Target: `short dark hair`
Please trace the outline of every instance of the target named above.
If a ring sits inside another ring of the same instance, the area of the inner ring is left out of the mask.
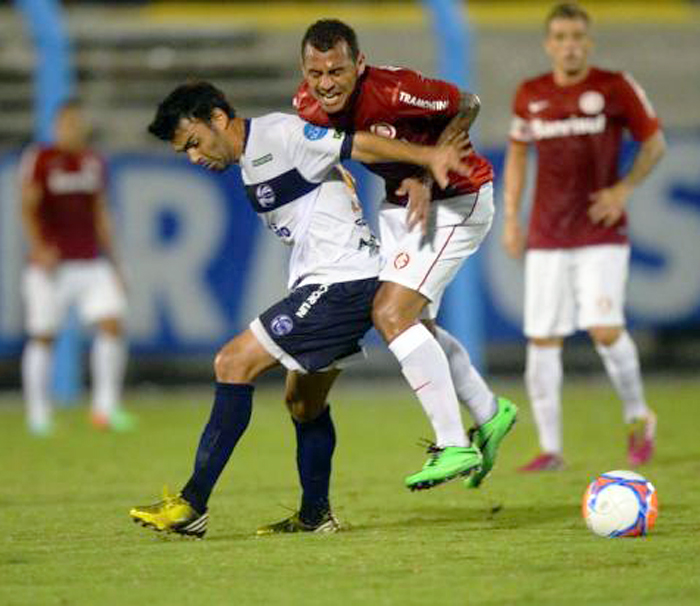
[[[554,6],[549,13],[546,19],[545,24],[547,32],[551,23],[554,19],[569,19],[573,20],[578,19],[584,21],[587,26],[590,24],[590,18],[587,12],[581,6],[574,2],[564,2]]]
[[[154,119],[148,127],[149,132],[163,141],[172,141],[181,119],[196,119],[210,124],[212,114],[215,109],[219,109],[225,112],[229,118],[235,117],[235,110],[229,103],[223,92],[209,82],[197,81],[181,85],[174,89],[159,105]]]
[[[353,61],[356,61],[359,55],[359,47],[356,33],[353,28],[341,21],[336,19],[322,19],[312,24],[307,30],[302,40],[301,47],[302,60],[307,44],[320,51],[325,52],[333,48],[337,43],[342,41],[346,42],[350,51]]]

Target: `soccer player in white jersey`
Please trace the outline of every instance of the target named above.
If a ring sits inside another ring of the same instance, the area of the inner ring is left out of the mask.
[[[428,147],[381,139],[368,133],[347,134],[308,124],[295,116],[278,113],[248,120],[238,117],[221,91],[206,82],[178,86],[160,105],[149,132],[171,143],[175,151],[186,154],[191,162],[217,172],[239,163],[249,202],[266,225],[284,243],[292,247],[289,271],[289,295],[256,318],[245,331],[228,342],[215,358],[216,392],[210,419],[200,439],[192,475],[178,496],[169,496],[154,505],[133,508],[130,513],[133,520],[153,529],[203,537],[208,523],[207,503],[216,482],[250,420],[254,380],[264,372],[281,363],[287,370],[286,400],[297,432],[297,460],[302,490],[301,509],[287,520],[258,529],[259,534],[306,531],[333,532],[340,528],[329,507],[329,483],[335,434],[326,397],[346,358],[362,351],[358,343],[371,325],[371,305],[377,288],[380,266],[378,244],[361,214],[361,208],[338,162],[347,157],[365,162],[410,161],[430,168],[439,184],[446,185],[448,171],[462,172],[467,140],[458,136],[441,147]],[[482,462],[478,450],[472,448],[475,469]]]
[[[534,144],[538,154],[536,193],[529,226],[525,263],[525,333],[528,338],[526,383],[539,433],[541,453],[521,470],[540,471],[563,467],[561,425],[562,339],[580,329],[587,331],[624,406],[624,420],[630,424],[628,455],[631,465],[648,462],[654,448],[656,418],[645,401],[637,349],[626,329],[623,309],[630,251],[625,210],[632,192],[664,154],[665,144],[659,121],[644,92],[629,74],[599,69],[587,63],[591,44],[588,14],[576,4],[566,3],[554,7],[547,18],[545,48],[552,61],[553,71],[521,83],[514,100],[514,114],[505,169],[505,224],[503,242],[508,255],[520,258],[527,244],[519,221],[520,201],[527,171],[527,145]],[[619,177],[619,154],[624,129],[641,143],[630,171]]]

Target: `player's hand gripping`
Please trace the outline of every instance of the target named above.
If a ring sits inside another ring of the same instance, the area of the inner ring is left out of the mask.
[[[426,174],[421,177],[410,177],[403,180],[400,186],[395,193],[399,196],[408,196],[407,215],[407,227],[410,232],[416,225],[420,225],[421,233],[425,236],[428,230],[430,209],[432,199],[431,194],[431,189],[433,181],[432,177]]]
[[[460,130],[452,133],[442,142],[434,147],[432,153],[429,168],[437,184],[444,190],[449,184],[448,172],[454,172],[460,175],[468,177],[470,174],[470,169],[468,165],[465,161],[472,153],[473,149],[467,133]]]
[[[631,193],[631,188],[624,181],[620,181],[610,187],[605,188],[592,193],[590,196],[592,203],[588,210],[588,216],[594,224],[602,223],[603,226],[609,227],[615,224],[621,217],[625,210],[627,201]]]

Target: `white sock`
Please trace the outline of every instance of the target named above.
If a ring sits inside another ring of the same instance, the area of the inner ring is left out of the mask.
[[[94,339],[91,351],[91,365],[93,401],[93,412],[109,416],[112,412],[118,408],[121,402],[122,388],[127,356],[124,339],[99,331]]]
[[[481,425],[490,420],[498,412],[494,395],[478,371],[472,364],[468,352],[456,338],[439,326],[435,326],[436,338],[445,353],[448,360],[451,375],[458,399],[469,411],[476,425]]]
[[[47,426],[50,421],[51,413],[50,388],[50,376],[52,365],[53,347],[36,340],[29,340],[25,346],[22,357],[22,374],[23,390],[28,423],[31,428],[37,429]]]
[[[563,349],[559,346],[543,347],[529,343],[527,349],[526,371],[525,373],[526,385],[538,431],[540,446],[544,453],[562,454],[561,392],[562,380],[563,376],[561,354]]]
[[[402,372],[418,398],[434,429],[437,447],[454,446],[466,446],[468,443],[463,426],[457,397],[453,386],[448,362],[444,352],[429,330],[422,323],[417,323],[396,337],[388,346],[401,365]]]
[[[623,331],[617,340],[610,346],[596,345],[596,349],[601,357],[605,368],[618,395],[623,402],[624,416],[625,422],[629,423],[637,419],[646,417],[649,412],[644,396],[638,352],[635,344],[627,331]]]

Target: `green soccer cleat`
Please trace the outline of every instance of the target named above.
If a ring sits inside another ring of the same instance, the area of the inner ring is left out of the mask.
[[[206,534],[208,519],[208,513],[200,514],[181,495],[169,496],[164,490],[164,499],[152,505],[132,507],[129,514],[134,522],[157,531],[162,531],[201,538]]]
[[[442,448],[430,444],[428,451],[430,455],[421,471],[409,476],[405,480],[406,487],[413,491],[427,489],[434,487],[459,477],[465,476],[480,468],[482,464],[482,456],[477,446],[462,447],[450,446]]]
[[[109,414],[95,412],[91,414],[90,421],[95,429],[108,431],[110,430],[121,433],[135,430],[137,426],[137,417],[121,408],[117,408]]]
[[[464,481],[467,488],[478,488],[494,466],[498,449],[501,442],[516,422],[518,409],[516,405],[506,398],[500,397],[497,401],[497,411],[493,418],[480,426],[469,429],[470,440],[480,449],[483,456],[483,463],[482,468]]]
[[[257,529],[256,534],[260,536],[275,534],[280,534],[302,532],[325,533],[334,533],[344,529],[344,528],[333,514],[329,510],[317,525],[310,525],[303,522],[299,516],[299,512],[294,513],[293,515],[279,522],[263,526]]]

